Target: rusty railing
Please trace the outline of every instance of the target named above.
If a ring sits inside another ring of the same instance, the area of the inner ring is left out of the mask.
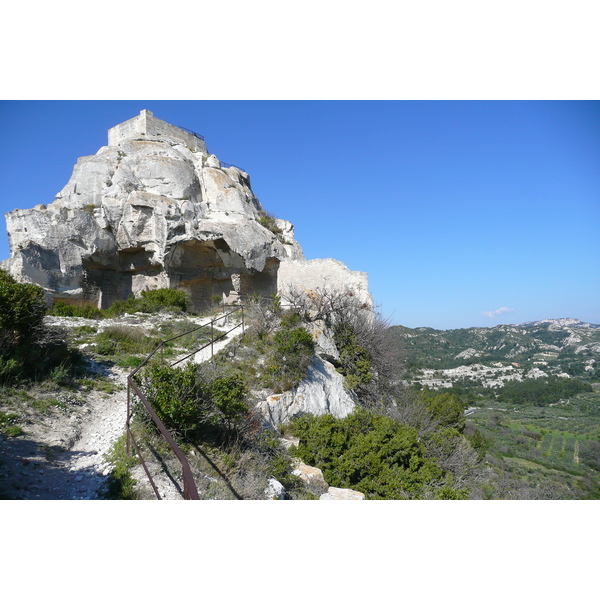
[[[214,343],[225,337],[234,330],[240,327],[245,330],[243,306],[239,306],[226,313],[224,305],[222,316],[213,319],[208,323],[163,341],[147,356],[141,364],[127,376],[127,401],[126,436],[127,455],[130,456],[130,443],[133,445],[156,496],[160,500],[162,499],[160,494],[145,462],[140,448],[134,437],[131,427],[131,391],[135,394],[180,462],[183,471],[184,499],[189,500],[199,500],[198,492],[188,460],[176,443],[172,436],[156,413],[140,388],[135,382],[134,377],[152,358],[160,350],[162,355],[164,347],[167,343],[205,328],[210,327],[211,333],[211,340],[187,355],[171,364],[173,366],[191,357],[209,346],[211,347],[211,359],[214,355]],[[215,336],[215,323],[239,312],[242,321],[226,332],[218,331],[219,335]]]

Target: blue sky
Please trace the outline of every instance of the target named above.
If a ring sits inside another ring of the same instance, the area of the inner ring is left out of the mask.
[[[147,109],[163,120],[204,134],[208,149],[222,160],[242,167],[250,173],[253,190],[267,211],[292,222],[307,259],[331,257],[343,261],[350,269],[368,272],[371,292],[383,315],[408,327],[428,326],[443,329],[525,322],[550,317],[573,317],[600,324],[600,101],[219,101],[0,101],[0,167],[2,174],[0,205],[2,212],[51,202],[68,180],[78,157],[95,153],[106,141],[107,129]],[[0,231],[0,260],[9,255],[4,219]]]

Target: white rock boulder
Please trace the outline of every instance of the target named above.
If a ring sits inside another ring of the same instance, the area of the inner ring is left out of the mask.
[[[365,500],[365,496],[363,493],[355,491],[350,489],[346,489],[333,487],[329,487],[328,491],[320,496],[319,500]]]
[[[288,422],[293,416],[309,413],[317,415],[330,414],[338,418],[343,418],[352,412],[357,404],[355,394],[344,387],[344,377],[328,362],[316,355],[307,371],[307,375],[295,389],[270,396],[257,404],[257,408],[261,411],[266,422],[276,429],[279,424]]]

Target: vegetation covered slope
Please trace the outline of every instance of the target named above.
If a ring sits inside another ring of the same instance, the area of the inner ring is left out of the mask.
[[[166,346],[158,359],[140,372],[138,382],[191,461],[203,498],[262,498],[269,477],[283,482],[289,498],[313,498],[301,480],[294,476],[292,458],[278,440],[281,435],[294,435],[299,441],[298,456],[323,469],[331,485],[352,486],[370,498],[468,498],[483,466],[476,436],[465,436],[462,408],[454,396],[436,397],[421,393],[410,394],[395,385],[395,366],[389,362],[384,335],[386,324],[359,309],[344,296],[333,294],[320,298],[321,305],[315,308],[314,299],[303,305],[296,296],[290,309],[284,310],[278,297],[246,302],[246,333],[240,336],[209,365],[169,366],[167,362],[207,341],[198,337],[186,343],[187,335]],[[167,292],[158,291],[117,307],[122,314],[107,321],[108,313],[85,306],[55,306],[54,313],[73,315],[53,319],[69,320],[69,332],[55,330],[71,353],[78,347],[84,360],[81,372],[64,362],[44,375],[38,371],[29,380],[4,381],[3,394],[14,408],[16,398],[28,396],[35,405],[38,386],[65,387],[85,403],[85,390],[97,380],[87,369],[90,365],[118,365],[132,370],[160,341],[184,331],[190,325],[183,306]],[[276,431],[265,429],[255,406],[257,400],[277,391],[293,389],[302,379],[316,352],[312,331],[329,331],[335,355],[324,355],[345,379],[347,389],[353,393],[360,407],[348,419],[303,416]],[[133,425],[140,443],[147,447],[147,461],[172,471],[175,467],[149,419],[136,409]],[[111,497],[137,497],[131,474],[138,468],[115,447],[115,471]],[[18,410],[2,418],[3,435],[21,435]],[[19,356],[16,345],[5,350],[5,363]],[[34,302],[38,301],[34,288],[24,288]],[[14,331],[14,318],[4,324],[6,330]],[[8,281],[7,293],[13,293],[16,282]],[[37,338],[24,335],[20,340],[29,344]],[[40,307],[38,322],[47,322]],[[321,459],[334,456],[333,465]],[[156,310],[169,310],[162,318]]]
[[[566,319],[519,325],[503,325],[488,329],[482,328],[442,331],[425,328],[392,327],[388,332],[397,348],[406,353],[405,384],[430,394],[454,393],[459,397],[466,414],[465,434],[477,435],[486,451],[486,462],[490,469],[490,478],[479,487],[482,498],[534,498],[555,499],[600,497],[600,327]]]

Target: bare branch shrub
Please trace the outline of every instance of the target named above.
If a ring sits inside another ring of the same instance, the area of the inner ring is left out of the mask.
[[[394,379],[398,378],[402,369],[402,361],[399,355],[396,342],[386,333],[390,325],[389,320],[384,318],[379,311],[374,310],[370,302],[366,302],[350,289],[330,288],[318,288],[314,290],[305,290],[295,287],[291,287],[281,294],[283,303],[302,316],[305,321],[311,323],[321,322],[332,335],[342,327],[350,327],[357,345],[366,350],[370,359],[372,377],[361,382],[359,395],[365,403],[379,402],[384,396],[390,394]]]
[[[255,332],[258,337],[262,339],[274,331],[278,325],[282,311],[280,299],[276,296],[269,298],[262,297],[255,295],[247,298],[245,305],[246,322]]]

